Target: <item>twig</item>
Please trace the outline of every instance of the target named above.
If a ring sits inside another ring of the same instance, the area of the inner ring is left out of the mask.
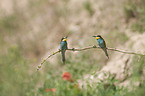
[[[44,64],[47,59],[60,52],[62,50],[58,50],[58,51],[52,53],[54,54],[49,55],[46,59],[42,59],[44,60],[40,63],[42,64],[37,67],[37,71],[38,70],[40,69],[43,64]]]
[[[113,48],[107,48],[107,50],[121,52],[119,53],[130,54],[136,55],[145,56],[145,54],[137,53],[133,52],[129,52],[117,49]],[[76,49],[74,48],[70,49],[66,49],[66,51],[82,51],[95,48],[100,48],[102,47],[98,47],[95,45],[93,46],[92,46],[84,48]],[[51,57],[56,54],[61,52],[61,50],[57,50],[59,51],[53,52],[53,54],[49,55],[46,59],[42,59],[44,60],[40,63],[42,64],[38,66],[37,69],[38,71],[41,67],[41,65],[43,65],[47,59]]]
[[[122,53],[128,54],[132,54],[136,55],[145,56],[145,54],[137,53],[133,52],[129,52],[117,49],[113,48],[107,48],[107,50],[116,51]]]

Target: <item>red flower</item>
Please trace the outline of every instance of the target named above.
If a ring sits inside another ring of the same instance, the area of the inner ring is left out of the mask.
[[[46,89],[45,91],[48,92],[51,90],[47,88]]]
[[[71,74],[68,72],[64,72],[62,76],[63,78],[63,80],[65,80],[69,78],[71,78]]]
[[[56,90],[56,88],[49,88],[51,89],[46,88],[46,92],[51,92],[49,91],[55,92]]]
[[[56,88],[51,88],[50,90],[53,92],[57,91],[56,90]]]
[[[62,76],[63,80],[69,81],[73,82],[74,81],[71,77],[71,74],[68,72],[64,72]]]

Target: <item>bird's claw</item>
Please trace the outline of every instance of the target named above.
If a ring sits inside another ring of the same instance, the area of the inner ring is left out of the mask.
[[[75,48],[72,48],[73,51],[75,51]]]

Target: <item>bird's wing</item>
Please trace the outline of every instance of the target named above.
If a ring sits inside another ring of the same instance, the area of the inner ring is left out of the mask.
[[[102,38],[101,38],[103,41],[105,49],[106,47],[106,43],[104,39]]]

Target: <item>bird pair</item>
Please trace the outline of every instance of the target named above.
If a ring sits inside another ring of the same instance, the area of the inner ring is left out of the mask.
[[[67,37],[65,37],[61,39],[60,48],[61,51],[63,64],[65,64],[65,51],[68,49],[67,44]],[[91,36],[94,37],[95,37],[97,41],[97,44],[100,45],[98,46],[102,48],[105,53],[105,54],[108,58],[109,60],[109,57],[107,51],[106,44],[103,38],[99,35],[95,36]]]

